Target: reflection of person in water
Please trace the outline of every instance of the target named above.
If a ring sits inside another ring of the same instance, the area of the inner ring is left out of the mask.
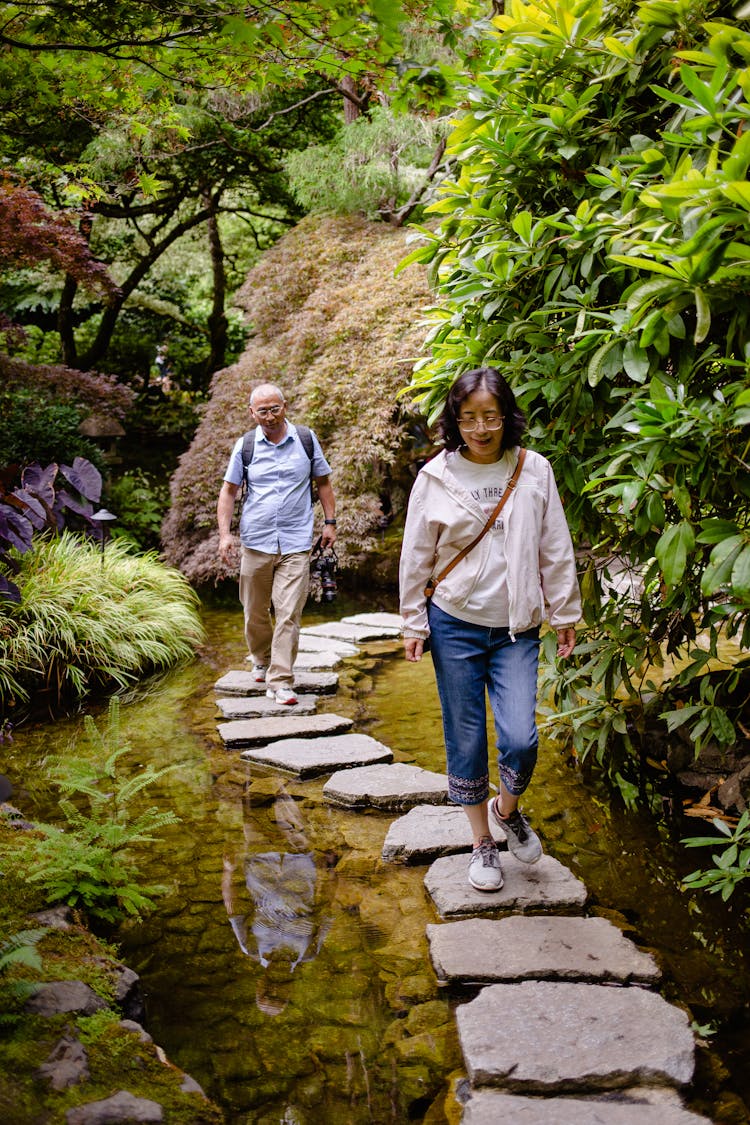
[[[272,851],[254,852],[247,849],[243,862],[244,884],[253,901],[253,908],[246,913],[236,910],[233,876],[238,864],[225,854],[222,881],[222,895],[232,929],[243,953],[258,961],[266,971],[266,979],[259,982],[257,1001],[260,1008],[270,1014],[277,1014],[286,1005],[285,986],[298,965],[313,960],[319,951],[328,929],[320,925],[315,904],[317,870],[312,852],[299,850],[292,852]],[[292,846],[300,850],[308,846],[294,800],[287,796],[280,796],[275,804],[276,819]],[[246,844],[251,848],[250,827],[245,823]]]

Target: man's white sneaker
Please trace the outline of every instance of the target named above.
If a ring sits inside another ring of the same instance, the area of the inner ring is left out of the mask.
[[[477,847],[473,850],[469,865],[469,882],[477,890],[488,892],[499,891],[503,885],[503,880],[498,849],[492,837],[483,837]]]
[[[267,666],[258,664],[254,664],[252,668],[251,674],[256,683],[265,682],[267,670]]]
[[[543,853],[542,846],[538,836],[531,827],[526,816],[516,809],[506,819],[501,816],[499,810],[499,798],[495,797],[490,803],[490,812],[495,822],[501,826],[505,833],[509,852],[520,861],[526,863],[536,863],[541,857]]]
[[[298,698],[292,689],[285,687],[281,687],[277,689],[267,689],[266,696],[275,700],[276,704],[291,705],[298,703]]]

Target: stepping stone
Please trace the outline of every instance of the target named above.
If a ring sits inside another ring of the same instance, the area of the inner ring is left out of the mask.
[[[517,984],[495,984],[485,987],[474,1000],[457,1008],[456,1015],[460,1043],[471,1082],[476,1086],[499,1086],[512,1093],[572,1093],[647,1084],[682,1086],[691,1082],[694,1065],[694,1044],[686,1013],[652,992],[639,987],[619,988],[604,985],[529,981]]]
[[[515,916],[499,920],[477,919],[427,926],[426,930],[432,963],[439,982],[470,984],[537,979],[653,984],[660,978],[660,972],[653,958],[640,950],[605,918]]]
[[[610,1098],[588,1098],[558,1097],[554,1098],[522,1097],[481,1088],[473,1093],[465,1107],[461,1121],[462,1125],[534,1125],[710,1125],[710,1120],[685,1109],[679,1104],[663,1104],[655,1105],[629,1099],[614,1101]]]
[[[307,651],[299,651],[293,667],[293,671],[330,669],[341,663],[342,657],[339,653],[329,649],[325,649],[317,652]]]
[[[241,757],[259,764],[270,765],[303,779],[311,778],[337,770],[365,766],[371,763],[388,762],[392,760],[392,750],[369,736],[356,733],[329,737],[283,739],[263,747],[243,751]]]
[[[387,862],[428,863],[440,856],[470,851],[472,844],[472,834],[468,819],[462,808],[454,806],[418,805],[392,823],[386,836],[382,851],[382,859]],[[505,834],[501,827],[493,824],[490,829],[500,848],[505,846]]]
[[[353,724],[353,720],[339,715],[325,713],[306,717],[296,717],[292,715],[274,716],[265,718],[238,720],[218,725],[217,729],[227,749],[262,745],[282,739],[292,737],[303,738],[340,733],[348,730]]]
[[[267,715],[309,715],[315,713],[317,702],[317,697],[313,695],[299,695],[297,704],[278,704],[274,700],[264,696],[217,698],[216,704],[223,717],[227,719],[235,719],[266,716]]]
[[[500,891],[489,893],[476,890],[469,884],[467,874],[470,856],[468,850],[465,854],[442,857],[436,860],[427,871],[424,882],[441,917],[474,916],[490,913],[527,912],[580,910],[586,902],[587,892],[584,884],[573,875],[570,870],[549,855],[543,855],[539,861],[532,865],[522,863],[506,852],[502,856],[504,886]]]
[[[416,804],[428,802],[444,804],[447,800],[447,776],[428,771],[416,766],[403,763],[390,764],[343,771],[335,774],[324,785],[323,792],[325,797],[333,803],[350,807],[370,806],[387,809],[404,809]]]
[[[341,622],[348,624],[363,625],[373,627],[380,627],[389,629],[394,629],[400,633],[403,627],[403,620],[400,614],[396,613],[382,612],[366,612],[342,617]]]
[[[351,657],[360,654],[360,648],[346,641],[326,636],[317,636],[311,635],[302,630],[299,639],[299,652],[312,652],[329,651],[334,652],[343,657]]]
[[[221,694],[232,695],[265,695],[266,687],[265,682],[257,683],[249,671],[232,670],[220,678],[214,685],[214,690]],[[294,675],[294,686],[299,691],[313,691],[317,693],[334,693],[338,686],[338,674],[331,672],[319,671],[321,672],[300,672]]]
[[[400,635],[400,630],[393,627],[362,625],[340,622],[329,622],[303,628],[300,632],[308,635],[328,637],[358,643],[387,639],[397,639]]]

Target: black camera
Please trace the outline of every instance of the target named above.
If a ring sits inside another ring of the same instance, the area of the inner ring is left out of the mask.
[[[315,546],[311,557],[310,568],[311,579],[315,584],[319,584],[320,592],[320,600],[327,603],[331,603],[336,599],[337,587],[336,577],[339,566],[337,555],[333,547],[322,548],[320,538]]]

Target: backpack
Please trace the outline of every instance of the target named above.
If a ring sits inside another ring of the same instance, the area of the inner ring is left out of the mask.
[[[246,471],[254,456],[255,440],[255,436],[256,430],[254,429],[245,433],[241,450],[243,469],[243,475],[246,480]],[[296,425],[296,429],[301,442],[311,464],[311,478],[312,476],[312,466],[314,455],[312,433],[310,429],[303,425]]]
[[[244,433],[241,451],[243,470],[243,480],[239,498],[241,510],[247,490],[247,469],[252,461],[254,454],[256,429]],[[310,483],[311,497],[314,501],[313,481],[312,477],[314,453],[312,431],[306,426],[298,424],[295,427],[303,447],[310,461]]]

